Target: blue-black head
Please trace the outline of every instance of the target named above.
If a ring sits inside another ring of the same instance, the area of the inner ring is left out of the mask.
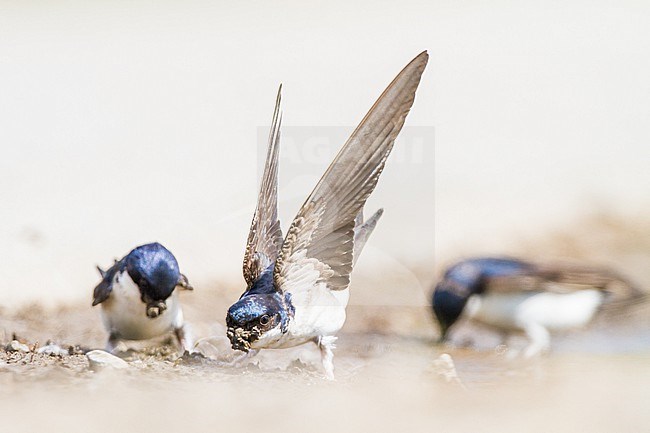
[[[437,285],[432,296],[432,307],[440,326],[441,334],[440,341],[445,341],[450,328],[460,317],[470,296],[483,293],[487,290],[487,285],[490,279],[496,277],[504,277],[532,272],[535,267],[531,264],[517,259],[496,257],[479,257],[463,260],[458,262],[447,269],[442,280]]]
[[[458,263],[447,269],[442,280],[435,287],[432,297],[432,305],[435,316],[440,326],[440,342],[445,341],[448,335],[449,330],[452,326],[460,317],[465,307],[470,296],[481,292],[483,287],[483,271],[481,263],[477,263],[473,260],[466,260]]]
[[[290,318],[293,314],[294,310],[288,294],[284,295],[279,292],[275,291],[270,293],[257,293],[245,294],[234,304],[229,308],[226,319],[227,329],[227,334],[233,349],[247,352],[253,343],[259,339],[266,333],[277,328],[282,333],[287,331]]]
[[[432,305],[434,313],[440,327],[440,342],[445,341],[448,335],[448,332],[452,325],[458,320],[462,313],[468,300],[469,296],[462,293],[456,290],[455,283],[451,283],[446,279],[436,285],[432,297]]]
[[[172,253],[159,243],[152,243],[137,247],[128,254],[124,259],[127,272],[140,290],[142,301],[147,304],[147,316],[155,317],[162,313],[166,308],[165,300],[170,297],[176,287],[182,280],[178,264]]]

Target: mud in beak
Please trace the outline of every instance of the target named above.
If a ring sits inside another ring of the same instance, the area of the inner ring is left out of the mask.
[[[227,330],[227,336],[231,343],[231,347],[235,350],[239,350],[244,352],[248,352],[251,348],[251,343],[256,339],[251,331],[246,331],[242,328],[233,328],[229,327]]]
[[[152,319],[157,317],[163,313],[167,308],[165,301],[157,301],[149,304],[147,307],[146,313],[148,317]]]

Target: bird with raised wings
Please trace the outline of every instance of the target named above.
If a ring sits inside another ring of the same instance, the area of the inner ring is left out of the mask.
[[[247,287],[240,299],[229,308],[227,315],[227,334],[233,348],[246,352],[272,348],[285,348],[313,342],[318,345],[327,379],[334,378],[333,355],[337,333],[344,324],[349,296],[350,275],[354,265],[382,213],[378,211],[365,222],[362,215],[364,204],[374,189],[397,136],[414,101],[415,93],[428,60],[427,52],[423,52],[411,61],[385,90],[344,145],[303,205],[291,224],[287,235],[283,238],[277,213],[277,177],[281,119],[279,90],[270,134],[266,165],[245,252],[243,272]]]
[[[565,262],[551,263],[536,263],[514,258],[490,257],[479,257],[459,261],[448,268],[432,293],[432,307],[441,331],[440,342],[448,339],[450,328],[463,317],[501,331],[506,334],[522,332],[530,339],[523,356],[529,357],[550,349],[550,332],[555,331],[564,331],[585,326],[602,310],[620,313],[645,298],[645,294],[616,272],[605,268]]]

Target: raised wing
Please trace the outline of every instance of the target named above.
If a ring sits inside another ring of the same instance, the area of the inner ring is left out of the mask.
[[[116,259],[114,265],[106,271],[104,271],[98,267],[97,268],[103,280],[94,288],[92,307],[103,302],[111,295],[113,280],[116,274],[125,268],[125,264],[124,260],[117,261]]]
[[[374,189],[397,136],[414,101],[415,93],[428,60],[428,54],[423,52],[410,62],[397,76],[382,94],[344,145],[294,219],[284,242],[274,270],[274,285],[277,290],[291,292],[310,287],[318,281],[325,281],[330,290],[342,290],[347,288],[354,261],[354,238],[355,218]]]
[[[282,115],[280,110],[282,85],[278,91],[269,140],[267,156],[256,209],[252,222],[247,242],[243,265],[243,274],[249,289],[258,279],[263,271],[276,260],[283,241],[281,229],[277,213],[277,186],[280,131]]]

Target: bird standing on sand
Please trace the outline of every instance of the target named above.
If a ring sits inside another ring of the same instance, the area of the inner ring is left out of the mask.
[[[100,304],[104,325],[109,334],[107,351],[114,352],[118,343],[122,340],[144,340],[162,336],[173,331],[180,345],[184,350],[191,351],[192,347],[191,339],[186,329],[176,287],[192,290],[186,277],[180,273],[177,261],[170,251],[157,242],[137,247],[105,272],[98,267],[103,280],[95,287],[93,297],[93,306]]]
[[[301,208],[283,239],[277,214],[277,175],[281,117],[279,91],[273,118],[266,164],[258,200],[247,243],[243,268],[247,289],[237,302],[229,308],[227,315],[227,334],[233,348],[246,352],[269,348],[285,348],[313,342],[318,345],[327,378],[334,379],[333,351],[337,333],[344,324],[349,294],[350,275],[354,264],[381,214],[381,209],[364,223],[362,213],[365,202],[374,189],[397,136],[414,101],[415,93],[428,59],[427,52],[422,52],[403,69],[383,93],[342,148]]]
[[[599,310],[606,309],[613,311],[618,308],[630,306],[644,297],[643,292],[628,283],[624,278],[609,270],[570,264],[536,264],[512,258],[483,257],[460,261],[447,269],[442,279],[436,286],[432,296],[433,311],[440,325],[441,341],[447,339],[450,328],[462,317],[497,329],[505,333],[524,332],[530,341],[524,352],[524,356],[529,357],[550,349],[550,331],[559,331],[582,327],[592,320]]]

